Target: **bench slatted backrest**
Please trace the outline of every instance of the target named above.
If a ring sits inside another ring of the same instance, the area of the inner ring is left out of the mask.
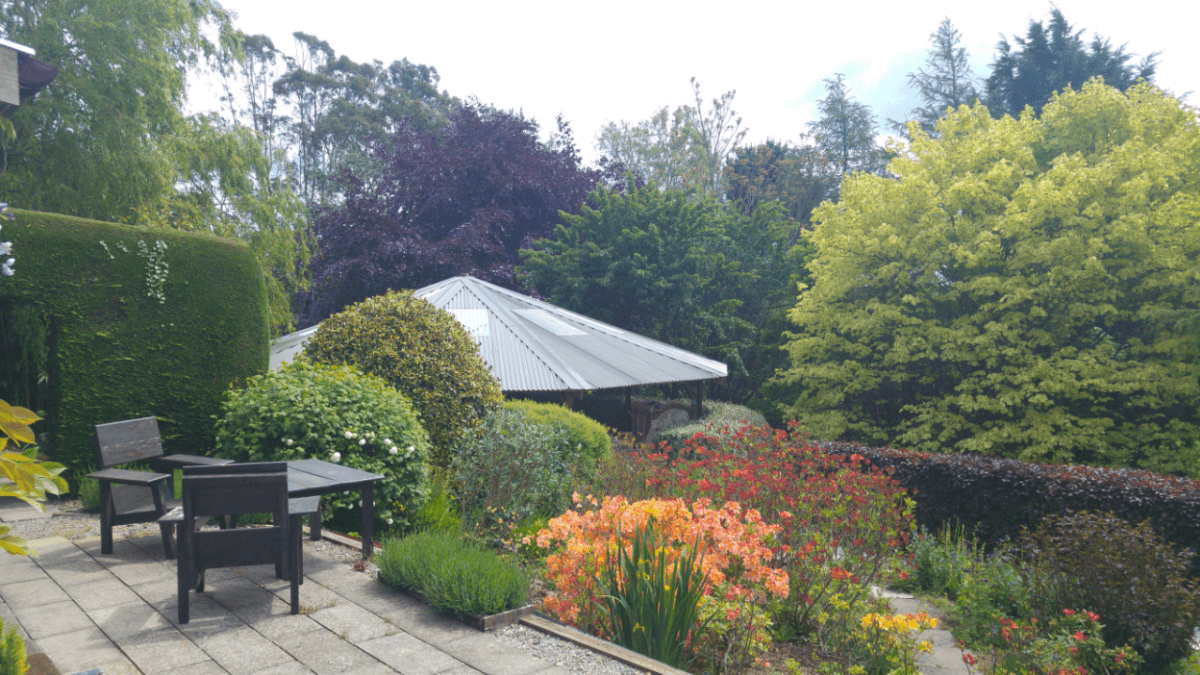
[[[161,457],[163,453],[157,419],[152,416],[136,419],[95,425],[94,448],[96,463],[99,469]]]
[[[251,467],[251,473],[229,473],[230,469],[244,468],[249,465],[229,465],[222,467],[186,467],[183,482],[184,523],[194,523],[195,517],[272,513],[276,524],[270,527],[194,532],[184,534],[193,536],[195,559],[200,569],[279,562],[283,556],[288,499],[286,464],[275,464],[283,467],[284,471],[264,472],[261,467]],[[227,471],[190,471],[186,469],[223,469]]]

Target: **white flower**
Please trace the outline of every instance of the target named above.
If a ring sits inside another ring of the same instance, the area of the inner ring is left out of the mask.
[[[0,267],[0,274],[3,274],[5,276],[13,276],[14,274],[13,266],[15,262],[15,257],[9,257],[4,263],[2,267]]]
[[[365,438],[359,440],[359,445],[361,446],[365,446],[367,439]]]
[[[289,439],[285,439],[285,444],[289,447],[293,446],[294,442],[293,439],[287,438]]]
[[[411,445],[408,448],[408,453],[410,454],[414,452],[415,450],[415,446]]]
[[[393,441],[389,438],[385,438],[384,440],[384,444],[389,446],[393,445]]]
[[[398,453],[398,449],[394,446],[389,449],[389,453],[392,455],[396,455]]]
[[[12,242],[0,242],[0,255],[9,255],[12,251]]]
[[[351,439],[353,438],[355,434],[351,431],[346,431],[343,436],[347,439]]]
[[[340,452],[334,452],[331,457],[332,462],[336,463],[341,461],[341,456]]]
[[[388,522],[389,525],[392,525],[394,521],[392,518],[389,518],[387,522]]]
[[[371,440],[374,440],[376,436],[377,435],[373,432],[369,432],[368,436],[369,436]]]

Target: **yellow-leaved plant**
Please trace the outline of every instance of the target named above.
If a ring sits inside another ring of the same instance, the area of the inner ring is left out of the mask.
[[[60,475],[66,467],[57,463],[38,460],[35,435],[29,425],[41,419],[30,410],[0,400],[0,428],[3,432],[0,441],[0,497],[14,497],[43,512],[47,493],[62,494],[68,490],[68,485]],[[11,527],[0,525],[0,549],[15,555],[36,555],[35,551],[28,548],[24,539],[10,533]]]

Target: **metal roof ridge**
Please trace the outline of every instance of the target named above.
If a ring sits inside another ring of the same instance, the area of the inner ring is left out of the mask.
[[[488,287],[492,285],[472,277],[464,277],[480,284],[479,291],[488,297],[483,298],[485,307],[489,307],[501,322],[508,328],[541,360],[545,362],[552,372],[560,378],[565,384],[573,386],[578,390],[589,390],[595,388],[586,379],[556,356],[549,347],[530,331],[524,325],[518,318],[512,315],[511,311],[494,297]],[[472,291],[472,285],[464,280],[463,285]]]

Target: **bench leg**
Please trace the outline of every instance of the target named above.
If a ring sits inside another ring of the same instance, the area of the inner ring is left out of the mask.
[[[310,540],[317,541],[321,540],[321,515],[319,510],[310,516]]]
[[[113,554],[113,549],[113,504],[111,490],[111,485],[104,481],[100,481],[101,531],[101,554]]]
[[[165,555],[166,559],[176,559],[175,532],[174,523],[159,523],[162,535]]]

